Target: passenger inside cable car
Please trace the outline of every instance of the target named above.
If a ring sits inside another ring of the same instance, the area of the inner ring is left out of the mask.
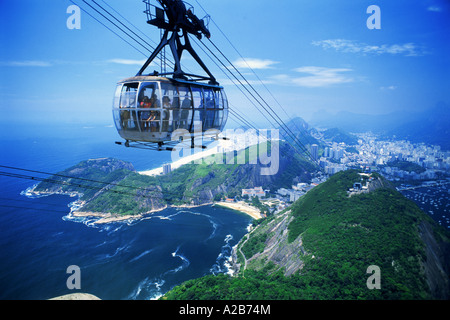
[[[190,118],[192,103],[190,99],[187,91],[184,96],[184,98],[181,105],[181,117],[180,122],[179,129],[185,129],[189,131],[190,129],[190,123],[188,123],[188,119],[190,119]]]

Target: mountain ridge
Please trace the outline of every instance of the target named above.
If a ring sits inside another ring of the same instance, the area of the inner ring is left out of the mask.
[[[335,128],[337,127],[346,131],[355,133],[372,131],[374,133],[390,138],[394,136],[398,139],[402,139],[409,140],[414,143],[424,143],[436,145],[440,145],[444,150],[450,150],[450,107],[447,103],[439,102],[434,106],[419,112],[412,112],[398,111],[386,114],[376,115],[360,114],[344,111],[332,114],[322,110],[314,114],[310,122],[313,126],[327,128]]]

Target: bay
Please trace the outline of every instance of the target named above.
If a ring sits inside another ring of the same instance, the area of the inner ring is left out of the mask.
[[[2,167],[0,181],[0,299],[46,299],[70,293],[85,292],[96,295],[102,299],[156,299],[171,288],[187,280],[211,274],[228,272],[227,263],[233,246],[241,239],[252,220],[246,215],[222,208],[207,206],[188,209],[170,208],[138,220],[96,225],[89,218],[73,218],[70,214],[70,203],[77,199],[59,195],[35,198],[25,197],[23,191],[37,183],[28,179],[6,176],[4,172],[29,173]],[[104,125],[87,126],[79,125],[45,127],[14,127],[7,132],[4,126],[0,140],[1,155],[0,165],[54,173],[91,158],[112,157],[131,162],[137,170],[149,170],[170,161],[170,153],[144,150],[128,149],[114,144],[117,134],[112,126]],[[81,273],[81,290],[69,290],[66,285],[68,277],[67,268],[72,265],[79,265]]]

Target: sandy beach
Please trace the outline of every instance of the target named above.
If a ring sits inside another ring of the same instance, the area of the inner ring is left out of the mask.
[[[220,140],[210,145],[206,150],[200,151],[197,149],[192,150],[196,152],[190,155],[184,156],[180,159],[170,162],[172,171],[186,164],[193,163],[201,163],[201,160],[216,154],[222,154],[234,150],[238,151],[257,144],[266,141],[267,139],[250,132],[246,132],[244,133],[238,133],[228,134],[229,140]],[[163,173],[163,167],[159,167],[155,169],[137,172],[143,175],[153,176],[162,175]],[[175,152],[175,156],[177,156],[176,151]]]
[[[238,201],[240,202],[216,202],[215,205],[216,205],[228,208],[234,210],[242,212],[248,215],[257,220],[262,218],[261,213],[260,215],[260,210],[254,207],[249,205],[242,201]]]
[[[219,141],[218,145],[207,149],[203,151],[195,153],[191,155],[183,157],[181,159],[174,161],[170,163],[172,171],[186,164],[191,163],[195,161],[200,161],[205,158],[210,156],[216,154],[222,150],[221,148],[225,148],[229,145],[229,141]],[[163,167],[159,167],[151,170],[143,171],[138,172],[139,174],[151,176],[157,176],[163,174]]]

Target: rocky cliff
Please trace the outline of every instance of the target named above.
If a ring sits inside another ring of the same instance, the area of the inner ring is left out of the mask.
[[[289,276],[300,270],[304,266],[303,258],[307,253],[303,246],[301,236],[291,243],[288,240],[288,226],[293,218],[290,210],[278,215],[257,227],[248,235],[234,248],[233,257],[234,271],[244,273],[246,269],[258,270],[263,270],[267,265],[271,265],[271,273],[281,270],[285,276]],[[254,248],[255,244],[251,239],[257,239],[263,236],[265,239],[264,246],[260,246],[259,250]]]

